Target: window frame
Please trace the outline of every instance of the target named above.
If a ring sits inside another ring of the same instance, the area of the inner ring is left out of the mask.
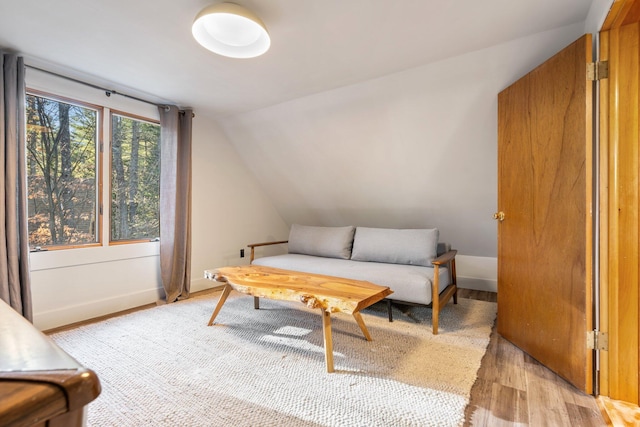
[[[126,100],[114,102],[108,98],[103,102],[94,96],[81,93],[75,94],[76,90],[72,88],[65,88],[54,90],[49,89],[50,84],[28,84],[25,91],[25,108],[27,101],[26,96],[35,96],[95,110],[97,115],[96,132],[96,222],[95,242],[81,244],[28,246],[31,254],[51,252],[57,252],[72,249],[108,248],[114,246],[148,244],[157,245],[160,236],[140,239],[112,240],[111,231],[111,191],[112,163],[111,146],[112,126],[112,115],[114,114],[160,126],[160,118],[152,118],[154,112],[147,108],[138,108],[135,103],[131,103]],[[27,130],[25,125],[24,131],[26,135]],[[76,262],[69,260],[72,264]],[[109,208],[109,212],[104,211]],[[70,95],[66,92],[74,94]]]
[[[111,195],[113,191],[112,183],[113,161],[112,151],[113,147],[113,114],[124,117],[149,123],[160,125],[160,121],[136,114],[126,112],[116,109],[109,109],[108,119],[109,131],[109,151],[108,155],[109,159],[109,167],[108,171],[109,181],[109,189],[108,206],[109,212],[108,216],[109,236],[108,244],[111,246],[159,241],[160,235],[160,229],[159,231],[159,235],[153,238],[143,238],[129,239],[113,240],[113,237],[111,233],[111,221],[114,219],[111,217],[112,207],[112,197]],[[157,142],[160,146],[160,141]]]
[[[96,180],[96,224],[95,222],[96,231],[95,235],[96,241],[82,244],[34,246],[29,245],[29,252],[53,251],[94,247],[103,247],[103,224],[104,220],[103,215],[103,161],[103,143],[104,131],[103,126],[105,107],[100,105],[61,95],[50,92],[27,87],[25,91],[25,115],[26,109],[27,96],[34,96],[77,106],[88,108],[96,111],[96,141],[95,154],[96,168],[95,172]],[[25,116],[25,136],[27,131],[26,118]],[[29,213],[27,208],[27,214],[29,218]],[[28,174],[26,177],[28,183]]]

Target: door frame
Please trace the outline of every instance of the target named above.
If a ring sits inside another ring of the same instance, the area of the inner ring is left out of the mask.
[[[608,335],[608,350],[599,352],[599,395],[639,404],[640,372],[640,317],[637,310],[640,305],[638,258],[640,251],[639,220],[640,208],[639,204],[640,160],[638,154],[638,118],[640,77],[638,78],[640,64],[637,48],[629,49],[628,32],[635,32],[635,40],[640,39],[640,0],[619,0],[614,2],[600,32],[600,59],[609,62],[609,77],[599,83],[599,154],[600,158],[599,191],[600,238],[599,247],[600,317],[600,331]],[[635,62],[628,59],[635,54]]]

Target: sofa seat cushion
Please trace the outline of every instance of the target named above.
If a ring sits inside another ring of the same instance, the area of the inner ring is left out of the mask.
[[[434,268],[421,266],[357,261],[341,259],[320,257],[298,254],[286,254],[259,258],[254,260],[252,264],[297,271],[367,281],[376,284],[389,287],[394,293],[390,295],[389,299],[422,304],[430,304],[432,299],[432,284],[434,272]],[[440,267],[439,293],[443,291],[449,283],[449,275],[447,269]]]

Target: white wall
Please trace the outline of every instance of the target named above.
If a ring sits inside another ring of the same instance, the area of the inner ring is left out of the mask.
[[[585,21],[584,32],[589,33],[595,34],[599,32],[602,26],[613,3],[613,0],[593,0],[587,17]]]
[[[240,259],[239,250],[251,242],[271,240],[273,235],[286,233],[288,229],[262,190],[213,121],[196,115],[193,126],[193,189],[192,292],[212,286],[212,282],[203,279],[203,270],[226,265],[248,263],[248,258]],[[35,326],[44,330],[154,302],[163,296],[159,268],[159,244],[155,242],[109,246],[106,242],[99,247],[30,253]],[[110,107],[152,118],[159,117],[155,107],[114,95],[108,98],[102,92],[29,69],[26,74],[28,87]],[[108,169],[104,171],[105,186],[104,207],[108,206]],[[109,230],[105,217],[104,229]],[[108,140],[104,149],[108,151]]]
[[[192,290],[200,290],[211,285],[210,281],[203,279],[203,270],[230,265],[248,264],[249,250],[245,245],[252,243],[278,240],[276,236],[288,236],[289,227],[282,219],[252,174],[242,162],[239,156],[213,121],[196,117],[194,123],[193,146],[193,197]],[[245,248],[245,258],[240,259],[240,251]]]
[[[459,267],[461,274],[485,274],[479,277],[469,277],[469,287],[495,285],[495,260],[497,249],[496,224],[492,218],[497,206],[497,93],[583,34],[584,23],[579,23],[379,78],[298,99],[256,111],[225,118],[220,124],[228,138],[260,182],[286,222],[321,225],[356,225],[405,228],[416,227],[439,227],[442,240],[451,242],[460,254]]]

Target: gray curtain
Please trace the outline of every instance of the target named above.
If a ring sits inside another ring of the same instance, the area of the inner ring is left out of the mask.
[[[0,199],[3,203],[0,207],[0,298],[29,320],[33,321],[29,269],[29,250],[27,225],[26,192],[25,95],[25,69],[22,57],[0,51],[0,60],[2,64],[2,72],[0,86],[0,165],[4,178],[4,185],[0,187]]]
[[[189,297],[190,283],[191,243],[191,164],[192,110],[185,110],[181,111],[175,106],[168,107],[160,106],[161,142],[160,201],[160,253],[161,277],[167,304]]]

